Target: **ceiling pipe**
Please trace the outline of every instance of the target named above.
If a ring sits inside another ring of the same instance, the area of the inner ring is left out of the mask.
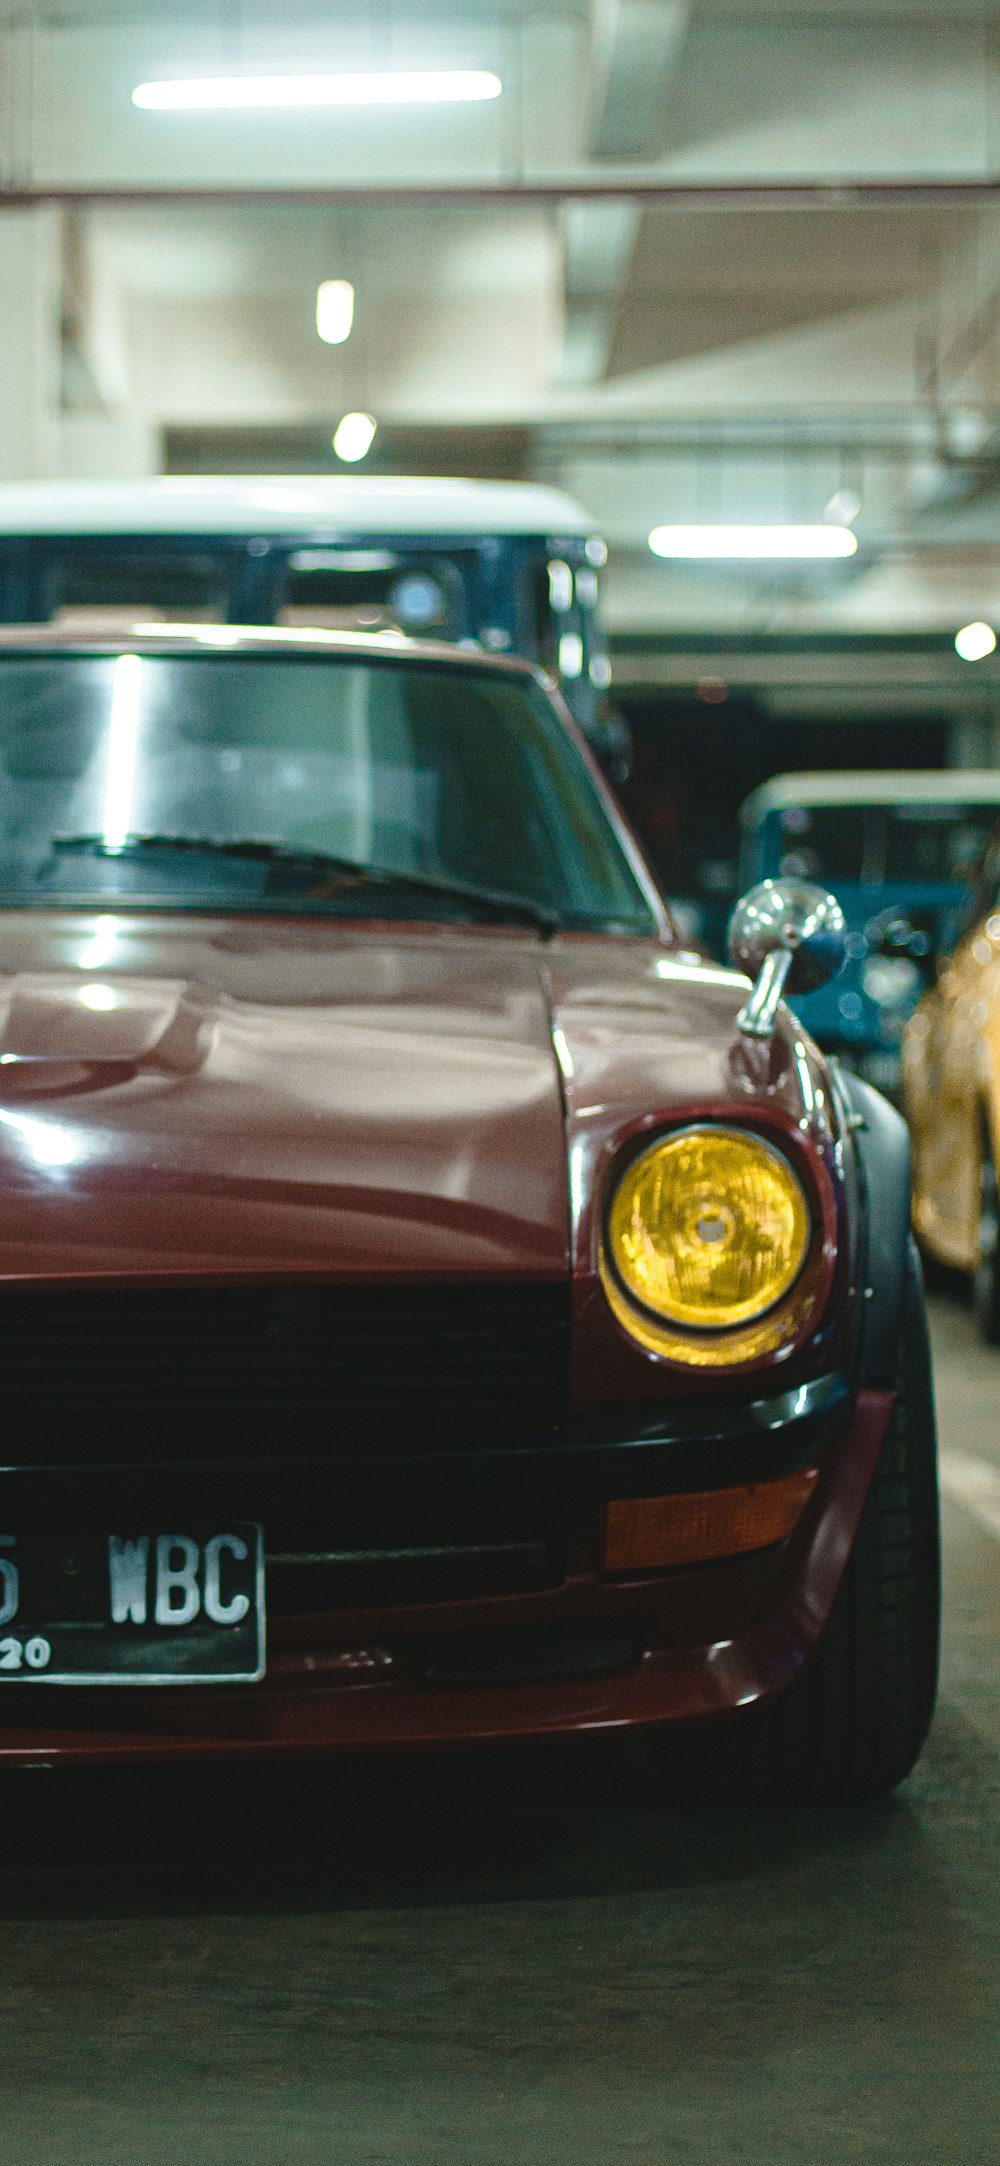
[[[418,182],[369,185],[219,187],[139,186],[127,181],[116,187],[43,184],[0,185],[0,210],[36,207],[97,208],[119,205],[217,207],[258,205],[300,207],[431,205],[469,206],[518,203],[550,204],[631,201],[677,210],[708,211],[946,209],[994,205],[1000,201],[1000,177],[981,180],[900,180],[696,182],[675,181],[647,172],[594,177],[574,172],[542,179],[436,184]]]

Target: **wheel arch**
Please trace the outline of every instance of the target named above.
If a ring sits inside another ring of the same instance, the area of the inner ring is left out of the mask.
[[[881,1094],[856,1074],[837,1068],[835,1088],[855,1156],[858,1178],[860,1226],[856,1266],[861,1297],[856,1372],[858,1384],[875,1389],[894,1388],[900,1331],[913,1246],[911,1234],[910,1139],[905,1119]]]

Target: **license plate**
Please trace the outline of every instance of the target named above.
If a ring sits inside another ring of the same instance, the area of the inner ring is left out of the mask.
[[[196,1525],[173,1531],[54,1535],[0,1535],[0,1690],[8,1684],[117,1685],[211,1684],[260,1681],[265,1665],[263,1538],[258,1524],[234,1523],[226,1527]]]

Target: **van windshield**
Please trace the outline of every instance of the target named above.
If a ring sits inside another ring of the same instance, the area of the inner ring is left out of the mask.
[[[536,922],[653,932],[654,916],[587,766],[544,695],[531,685],[474,667],[447,669],[406,658],[257,653],[104,655],[10,651],[0,657],[0,898],[7,903],[133,899],[156,906],[411,917],[503,915],[503,902]]]
[[[835,887],[839,884],[881,885],[887,883],[963,884],[969,881],[1000,811],[1000,790],[997,805],[948,802],[865,806],[856,804],[789,806],[772,816],[777,828],[779,871],[786,876],[806,877]]]

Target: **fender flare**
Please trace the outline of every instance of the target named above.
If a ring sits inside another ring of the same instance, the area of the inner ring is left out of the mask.
[[[860,1222],[857,1255],[859,1314],[856,1375],[858,1385],[876,1389],[894,1389],[898,1369],[899,1343],[908,1274],[920,1269],[910,1231],[910,1138],[904,1118],[876,1089],[836,1064],[834,1085],[857,1166]]]

